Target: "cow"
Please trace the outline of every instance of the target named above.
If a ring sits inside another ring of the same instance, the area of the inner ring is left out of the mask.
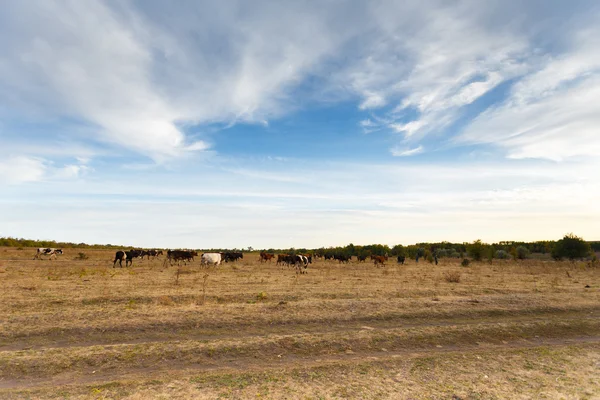
[[[397,256],[397,263],[400,264],[404,265],[405,260],[405,256],[401,255]]]
[[[334,255],[334,260],[338,260],[339,263],[343,263],[341,262],[347,263],[351,260],[351,256],[342,254],[338,254]]]
[[[304,258],[305,256],[308,262],[308,264],[311,264],[312,262],[312,258],[313,258],[312,254],[308,253],[307,254],[303,254]]]
[[[167,250],[167,257],[164,262],[163,267],[168,261],[172,266],[173,262],[177,262],[184,261],[184,263],[193,261],[195,256],[198,256],[198,253],[196,251],[184,250]]]
[[[383,266],[385,266],[386,257],[384,256],[372,256],[373,262],[374,260],[374,265],[377,266],[380,264]]]
[[[243,258],[243,253],[239,252],[225,252],[220,254],[222,255],[222,260],[225,262],[234,262],[238,260]]]
[[[219,266],[222,260],[222,256],[221,253],[203,253],[201,256],[201,265],[205,265],[208,266],[212,265]]]
[[[260,262],[264,262],[269,261],[269,262],[274,258],[275,254],[271,253],[261,252],[260,255]]]
[[[50,260],[52,257],[57,258],[58,254],[62,255],[63,254],[63,250],[62,249],[50,248],[38,248],[35,257],[34,255],[34,259],[39,259],[43,255],[48,255]]]
[[[288,261],[289,254],[278,254],[277,256],[277,260],[276,265],[289,264]]]
[[[359,262],[365,262],[367,257],[367,255],[363,254],[361,254],[357,256],[358,263]]]
[[[122,262],[124,258],[126,262],[126,266],[132,266],[133,260],[134,258],[143,257],[146,253],[142,250],[136,250],[132,249],[128,251],[116,251],[115,258],[113,262],[113,269],[116,265],[116,262],[119,261],[120,266],[122,269]]]
[[[307,273],[306,269],[307,269],[309,263],[308,258],[307,256],[301,255],[295,255],[297,256],[292,256],[294,259],[294,263],[296,271],[296,274],[301,273],[299,274],[303,274]]]
[[[145,255],[147,255],[149,260],[151,256],[153,259],[159,256],[159,255],[163,255],[163,251],[161,250],[157,250],[153,249],[145,252]]]

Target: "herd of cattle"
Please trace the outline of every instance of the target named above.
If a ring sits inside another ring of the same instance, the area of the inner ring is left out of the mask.
[[[164,253],[160,250],[135,250],[133,249],[128,251],[117,251],[113,263],[113,267],[115,267],[118,260],[120,267],[122,267],[122,261],[125,260],[126,267],[133,264],[133,259],[138,258],[142,258],[147,255],[149,260],[151,256],[154,258]],[[216,253],[203,253],[200,255],[201,265],[205,266],[218,265],[222,262],[233,262],[243,258],[243,253],[239,252],[228,252]],[[198,256],[198,252],[191,250],[167,250],[165,259],[163,265],[184,262],[184,263],[191,262]]]
[[[313,258],[320,258],[315,254],[280,254],[260,252],[259,258],[260,262],[271,262],[277,255],[276,262],[277,265],[293,267],[296,269],[296,273],[306,273],[307,266],[312,263]],[[155,258],[164,254],[162,250],[140,250],[133,249],[126,251],[120,250],[116,252],[113,267],[119,262],[119,266],[123,267],[122,263],[125,259],[125,266],[131,266],[135,258]],[[200,255],[201,266],[217,266],[224,262],[233,262],[243,259],[243,253],[239,252],[208,252]],[[193,250],[167,250],[163,266],[167,264],[192,262],[199,254]],[[34,259],[41,259],[42,256],[47,256],[51,259],[56,258],[58,254],[63,254],[63,250],[54,248],[38,248]],[[345,254],[327,254],[322,257],[326,260],[336,260],[340,263],[347,263],[351,261],[352,257]],[[376,255],[371,255],[370,257],[375,266],[385,266],[385,262],[389,260],[387,255],[380,256]],[[405,256],[398,256],[396,261],[400,264],[404,264],[405,260]],[[368,256],[362,255],[357,257],[358,262],[365,262]]]

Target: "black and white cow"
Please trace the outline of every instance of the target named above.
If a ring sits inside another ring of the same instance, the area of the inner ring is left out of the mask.
[[[63,254],[63,250],[62,249],[50,248],[38,248],[35,257],[34,255],[34,259],[40,259],[42,255],[46,255],[49,256],[49,259],[52,259],[52,257],[56,258],[58,254],[62,255]]]
[[[115,255],[115,258],[113,262],[113,268],[114,268],[117,261],[119,261],[120,267],[122,267],[122,262],[124,258],[126,262],[126,267],[128,266],[132,266],[133,259],[138,257],[142,257],[145,255],[144,251],[140,250],[133,250],[133,249],[129,251],[117,251]]]

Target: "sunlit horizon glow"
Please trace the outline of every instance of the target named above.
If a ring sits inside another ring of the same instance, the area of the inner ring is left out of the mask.
[[[353,244],[412,244],[420,242],[524,241],[557,240],[570,231],[587,240],[600,240],[600,111],[600,4],[591,0],[570,2],[458,1],[335,3],[311,2],[186,2],[133,1],[121,2],[85,1],[8,2],[0,15],[0,143],[0,236],[101,244],[111,243],[144,247],[235,248],[315,248]]]

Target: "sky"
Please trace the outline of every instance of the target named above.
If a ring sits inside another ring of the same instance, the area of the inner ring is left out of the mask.
[[[588,240],[600,240],[600,2],[595,0],[383,1],[162,1],[38,0],[23,2],[0,0],[0,236],[165,248],[313,248],[353,244],[406,244],[442,241],[556,240],[571,232]]]

